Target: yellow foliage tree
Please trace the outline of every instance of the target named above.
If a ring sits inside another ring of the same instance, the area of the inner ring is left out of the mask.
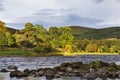
[[[72,46],[70,45],[65,45],[65,49],[64,47],[65,51],[70,52],[72,51]]]
[[[0,30],[4,32],[7,32],[6,24],[4,22],[0,21]]]

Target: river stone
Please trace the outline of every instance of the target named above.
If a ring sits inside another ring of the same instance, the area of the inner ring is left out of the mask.
[[[60,74],[56,73],[54,77],[56,78],[60,78],[62,76]]]
[[[117,77],[120,78],[120,71],[119,71],[115,73],[119,76]]]
[[[88,78],[95,80],[93,79],[97,78],[97,74],[95,73],[88,73],[82,76],[85,78],[87,78],[90,79]]]
[[[116,72],[109,72],[108,77],[111,78],[116,78],[120,75],[116,74]]]
[[[8,68],[9,69],[16,69],[19,68],[13,65],[9,65]]]
[[[74,70],[70,67],[68,67],[67,70],[67,72],[72,72]]]
[[[44,70],[40,70],[38,73],[38,76],[43,76],[44,74]]]
[[[4,68],[3,69],[2,68],[0,72],[10,72]]]
[[[95,73],[97,71],[95,69],[91,68],[89,70],[90,73]]]
[[[46,77],[54,77],[55,73],[55,71],[54,70],[50,68],[46,68],[44,74]]]
[[[109,71],[108,72],[107,68],[103,67],[104,68],[99,68],[97,71],[97,73],[99,77],[104,77],[102,78],[107,77],[108,77]]]
[[[63,72],[60,71],[56,73],[59,74],[61,76],[65,76],[66,73],[64,72]]]
[[[29,69],[25,69],[23,72],[29,75],[30,74],[30,70]]]
[[[10,77],[28,77],[28,75],[23,72],[19,71],[20,70],[17,70],[10,72]]]

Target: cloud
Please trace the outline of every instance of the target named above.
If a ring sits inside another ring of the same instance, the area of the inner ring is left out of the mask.
[[[26,22],[30,21],[33,22],[41,21],[49,23],[61,23],[67,20],[69,13],[70,15],[73,11],[74,13],[74,10],[64,9],[41,9],[43,10],[39,10],[35,13],[33,15],[21,18],[18,20],[16,21],[20,21],[21,23],[21,21]]]
[[[90,26],[93,24],[96,24],[102,22],[102,20],[92,18],[79,16],[80,15],[76,15],[72,14],[74,15],[69,15],[69,18],[67,22],[69,24],[70,23],[72,25],[81,25],[79,24],[83,25]]]
[[[3,6],[4,0],[0,0],[0,11],[4,11],[4,10]]]
[[[72,25],[82,25],[91,26],[91,24],[95,24],[101,22],[101,20],[87,17],[83,17],[81,16],[77,13],[74,12],[78,12],[76,10],[64,9],[41,9],[43,10],[38,10],[38,12],[33,14],[31,17],[27,17],[21,18],[18,20],[17,21],[25,23],[23,22],[31,22],[35,24],[37,24],[37,23],[45,25],[47,27],[53,26],[57,26]]]
[[[1,13],[0,14],[0,19],[4,20],[5,22],[13,24],[17,24],[22,23],[22,24],[27,22],[38,23],[44,24],[48,26],[53,25],[80,25],[97,27],[106,26],[116,25],[120,25],[120,15],[119,17],[120,11],[120,0],[68,0],[35,0],[23,0],[25,1],[19,0],[4,0],[4,6],[3,5],[3,3],[1,4],[0,2],[0,6],[4,7],[0,8],[6,10]],[[17,25],[12,25],[15,26]]]
[[[105,0],[93,0],[94,2],[99,3],[103,2]]]

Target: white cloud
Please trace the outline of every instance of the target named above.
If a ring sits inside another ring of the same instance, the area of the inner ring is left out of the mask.
[[[74,10],[64,9],[44,9],[37,11],[37,13],[35,13],[31,16],[29,16],[22,18],[18,18],[20,19],[16,21],[23,22],[29,22],[27,21],[34,22],[41,21],[49,23],[62,23],[68,20],[69,16],[69,15],[74,13]]]
[[[5,11],[1,12],[0,13],[0,19],[1,19],[8,23],[24,23],[29,21],[34,22],[43,21],[41,22],[52,23],[61,23],[61,24],[67,21],[69,21],[68,20],[70,16],[68,15],[76,15],[80,17],[82,16],[83,17],[95,19],[101,20],[103,21],[95,24],[94,25],[94,26],[111,25],[120,25],[120,15],[119,17],[120,11],[120,0],[4,0],[4,7]]]

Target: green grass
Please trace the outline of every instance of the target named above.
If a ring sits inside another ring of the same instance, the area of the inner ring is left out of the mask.
[[[23,57],[44,57],[57,56],[70,56],[83,55],[120,55],[117,53],[94,53],[96,52],[92,53],[83,52],[73,53],[65,52],[59,53],[59,52],[45,53],[36,53],[31,50],[28,50],[26,51],[22,49],[8,49],[6,50],[0,50],[0,56],[5,56],[12,57],[10,56]]]
[[[21,49],[8,49],[6,50],[0,50],[0,56],[26,56],[31,54],[29,52],[25,53],[27,52]]]
[[[24,57],[24,56],[27,57],[41,57],[46,56],[44,57],[55,56],[63,56],[63,55],[56,52],[50,53],[36,53],[31,50],[28,50],[26,51],[22,49],[7,49],[3,50],[0,50],[0,56],[8,56],[8,57],[12,56],[21,57],[19,56]]]

